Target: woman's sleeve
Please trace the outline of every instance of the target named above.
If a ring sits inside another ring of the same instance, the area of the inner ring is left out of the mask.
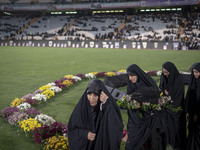
[[[87,139],[88,133],[90,131],[78,128],[75,129],[72,129],[74,130],[68,132],[69,141],[70,145],[70,149],[75,150],[85,149],[83,147],[87,146],[88,138]]]

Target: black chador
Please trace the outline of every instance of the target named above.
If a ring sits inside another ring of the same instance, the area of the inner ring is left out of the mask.
[[[188,127],[189,132],[188,139],[187,150],[199,150],[200,148],[200,77],[195,77],[194,72],[200,73],[200,63],[196,63],[193,67],[191,71],[191,78],[187,93],[186,100],[186,111],[188,115],[189,122]]]
[[[168,75],[164,75],[164,73],[161,74],[160,81],[160,88],[163,92],[165,95],[167,90],[169,97],[170,95],[173,102],[172,103],[172,107],[176,108],[181,106],[183,110],[184,111],[179,111],[177,112],[169,110],[166,110],[167,120],[167,130],[166,134],[167,134],[168,143],[175,149],[180,148],[178,149],[183,149],[185,148],[186,140],[186,123],[184,107],[184,84],[183,79],[181,75],[174,64],[170,62],[167,62],[162,65],[162,69],[164,69],[169,73]]]
[[[156,110],[142,111],[138,109],[133,109],[135,110],[130,109],[129,111],[128,109],[128,117],[127,132],[128,138],[126,142],[126,150],[136,150],[147,149],[158,150],[156,149],[163,150],[162,137],[158,134],[157,130],[162,128],[163,123],[160,117],[158,116],[160,115]],[[152,104],[157,104],[160,93],[156,84],[154,80],[147,74],[142,70],[135,64],[131,64],[127,69],[127,74],[129,75],[129,82],[127,86],[127,94],[132,95],[132,99],[133,99],[141,103],[144,102],[149,102]],[[137,78],[136,82],[133,82],[130,78],[132,76],[136,76]],[[142,113],[142,116],[142,117],[138,114]]]
[[[119,150],[121,141],[123,134],[123,125],[120,110],[115,101],[104,85],[102,81],[96,79],[91,81],[79,101],[71,115],[68,125],[68,136],[69,140],[70,150]],[[88,91],[92,93],[96,93],[99,97],[102,90],[108,97],[107,101],[103,104],[98,100],[97,106],[91,106],[88,100],[87,95]],[[87,136],[89,131],[96,134],[95,140],[93,141],[88,140]]]

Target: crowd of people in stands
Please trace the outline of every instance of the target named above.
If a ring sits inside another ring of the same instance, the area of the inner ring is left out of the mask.
[[[68,16],[61,16],[59,21],[57,17],[45,16],[40,17],[37,21],[32,24],[30,22],[32,18],[28,17],[14,17],[14,20],[18,21],[21,24],[14,24],[9,20],[13,20],[13,17],[3,16],[0,19],[0,37],[3,41],[4,39],[31,40],[29,39],[38,40],[47,40],[51,39],[57,35],[57,40],[120,40],[127,41],[125,40],[138,41],[166,41],[164,42],[180,41],[185,43],[192,49],[196,49],[200,40],[200,13],[196,12],[184,15],[180,12],[150,12],[146,13],[138,13],[130,16],[126,15],[111,14],[103,15],[82,16],[78,15]],[[55,27],[51,27],[53,22]],[[24,27],[28,24],[27,28]],[[74,21],[74,24],[70,24]]]

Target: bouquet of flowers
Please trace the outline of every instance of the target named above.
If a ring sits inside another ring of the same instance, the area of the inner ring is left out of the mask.
[[[161,95],[159,99],[158,100],[158,104],[152,104],[149,102],[144,102],[140,103],[133,99],[132,100],[130,95],[125,95],[117,101],[118,106],[125,109],[139,109],[143,111],[159,110],[158,111],[162,110],[162,108],[165,108],[176,112],[182,110],[182,108],[180,107],[174,108],[172,105],[173,101],[172,101],[170,96],[162,96],[162,92]]]
[[[140,108],[140,103],[139,103],[136,101],[131,99],[131,96],[127,95],[125,95],[117,101],[118,106],[123,108],[126,109],[126,108],[131,109],[136,109]]]
[[[180,106],[176,108],[175,109],[172,105],[173,102],[170,96],[162,96],[162,92],[161,95],[158,101],[158,104],[163,107],[170,110],[175,112],[180,111],[182,110],[181,106]]]

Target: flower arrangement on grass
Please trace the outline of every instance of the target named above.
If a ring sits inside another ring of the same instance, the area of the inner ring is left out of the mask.
[[[11,103],[11,107],[15,107],[19,105],[25,101],[25,99],[19,98],[15,98]]]
[[[29,118],[28,114],[27,114],[23,112],[15,112],[14,114],[8,117],[8,120],[9,124],[14,125],[14,124],[18,124],[19,121],[23,120],[27,120]]]
[[[51,88],[51,86],[49,85],[45,85],[41,87],[40,86],[39,90],[47,90]]]
[[[72,75],[66,75],[63,77],[70,79],[74,76]]]
[[[35,94],[29,94],[31,93],[28,94],[23,96],[22,99],[28,100],[32,98],[34,95]]]
[[[57,81],[54,81],[55,85],[58,87],[62,89],[66,89],[66,85],[61,82],[63,81],[59,80],[55,80]]]
[[[73,85],[73,82],[67,79],[68,80],[65,80],[61,83],[67,86],[65,87],[69,87]]]
[[[44,90],[46,91],[42,92],[42,96],[43,95],[47,96],[47,99],[49,99],[54,96],[55,96],[55,95],[54,91],[50,90]]]
[[[40,144],[46,139],[53,136],[58,135],[66,135],[67,133],[67,126],[62,123],[56,122],[55,122],[49,126],[45,125],[41,126],[43,127],[35,128],[35,129],[31,131],[31,140],[34,141],[35,141]]]
[[[36,116],[35,119],[36,120],[43,124],[44,125],[45,125],[49,126],[55,122],[56,122],[53,118],[47,115],[41,114],[40,114]]]
[[[26,110],[25,109],[24,113],[28,114],[29,118],[34,118],[41,113],[36,109],[34,108],[30,108]]]
[[[36,100],[29,98],[31,99],[29,99],[23,102],[26,103],[27,103],[34,107],[35,107],[39,104],[38,103]]]
[[[95,74],[89,73],[84,75],[86,76],[85,77],[89,79],[93,79],[96,78]]]
[[[34,129],[42,126],[43,125],[36,120],[32,118],[29,118],[29,119],[21,121],[18,122],[20,128],[23,129],[24,132],[28,131],[28,132]]]
[[[26,110],[32,107],[31,106],[30,104],[25,102],[26,103],[23,103],[17,106],[18,109],[21,110]]]
[[[37,94],[36,94],[31,98],[34,99],[40,102],[46,102],[47,98],[47,96],[39,93]]]
[[[19,112],[19,109],[16,107],[8,107],[1,110],[1,115],[3,119],[7,121],[9,116],[13,115],[15,112]]]
[[[65,150],[69,150],[69,145],[68,138],[63,136],[57,135],[56,136],[50,137],[50,138],[46,140],[43,150],[55,150],[60,149]]]
[[[77,81],[81,81],[82,79],[81,78],[77,76],[73,76],[71,79],[75,80],[77,83]]]

